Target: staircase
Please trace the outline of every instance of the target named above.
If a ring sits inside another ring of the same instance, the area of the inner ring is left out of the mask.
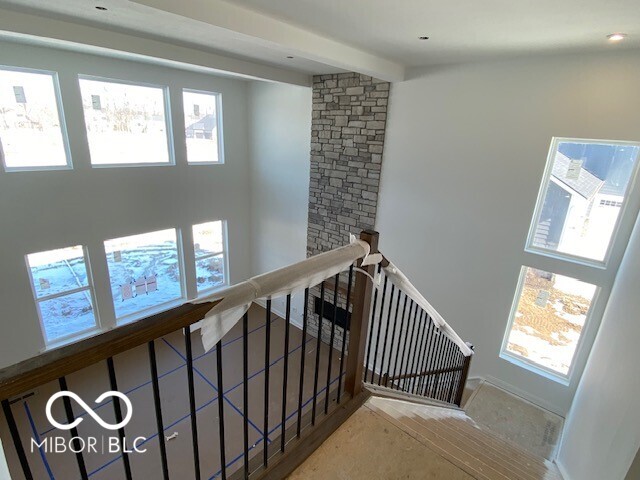
[[[360,471],[349,472],[343,478],[397,478],[440,478],[444,479],[471,478],[483,480],[562,480],[555,465],[544,458],[536,456],[480,427],[461,410],[455,408],[420,404],[411,401],[379,396],[378,389],[371,398],[292,475],[291,479],[335,478],[334,472],[345,472],[345,465],[335,465],[340,460],[322,457],[333,453],[338,446],[332,443],[342,443],[340,437],[342,429],[348,431],[350,438],[357,437],[358,431],[371,440],[362,443],[354,441],[340,447],[344,457],[360,467]],[[384,444],[376,448],[374,438],[383,431]],[[361,470],[364,464],[368,468],[370,472]]]

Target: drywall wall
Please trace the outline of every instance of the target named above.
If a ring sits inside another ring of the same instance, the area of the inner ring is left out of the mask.
[[[640,223],[639,219],[614,284],[598,337],[594,345],[565,425],[557,461],[566,480],[621,480],[625,478],[640,447],[640,411],[637,406],[640,395],[640,378],[638,374],[637,345],[640,334],[638,285],[640,285]]]
[[[181,228],[185,245],[192,244],[191,224],[222,218],[228,221],[230,280],[236,282],[250,276],[250,201],[247,102],[248,82],[115,59],[10,43],[0,43],[0,64],[58,71],[74,167],[71,171],[11,172],[0,171],[0,366],[4,366],[37,354],[44,345],[25,264],[25,254],[80,244],[88,247],[98,299],[97,308],[103,321],[113,323],[113,310],[103,243],[107,239],[173,227]],[[171,110],[178,112],[172,125],[176,158],[176,166],[128,168],[91,168],[77,78],[79,73],[169,86]],[[181,91],[183,87],[222,93],[224,129],[225,165],[187,166],[182,114]],[[195,274],[192,261],[185,259],[186,279]],[[187,294],[194,297],[195,281]]]
[[[306,254],[309,183],[310,168],[309,159],[311,127],[311,88],[290,85],[259,82],[252,82],[249,88],[249,101],[251,168],[251,223],[253,240],[251,262],[253,275],[263,273],[306,259]],[[285,310],[281,299],[275,301],[273,306],[280,314]],[[296,300],[300,303],[296,307],[295,318],[302,311],[298,293]]]
[[[498,358],[521,265],[533,265],[553,271],[554,260],[524,253],[525,242],[552,136],[640,141],[640,89],[640,57],[636,54],[609,55],[541,57],[501,62],[438,67],[411,71],[408,81],[392,84],[376,227],[380,232],[380,249],[402,269],[464,339],[475,344],[477,355],[473,358],[471,375],[489,376],[530,399],[562,414],[567,412],[577,386],[578,374],[568,387]],[[594,271],[576,266],[566,272],[603,285],[593,316],[603,311],[616,268]],[[597,322],[591,324],[584,338],[590,341],[597,331]],[[588,352],[583,350],[575,364],[583,367]],[[623,248],[612,255],[612,267],[620,260]],[[624,245],[632,224],[618,235]]]

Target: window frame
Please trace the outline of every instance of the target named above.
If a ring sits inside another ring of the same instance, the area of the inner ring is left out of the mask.
[[[171,167],[176,165],[175,144],[173,134],[173,129],[172,114],[170,102],[170,90],[168,86],[138,81],[123,79],[117,79],[103,76],[78,73],[77,78],[78,87],[80,94],[82,117],[82,122],[84,126],[84,133],[89,153],[89,163],[92,168],[127,168],[150,167]],[[82,104],[82,88],[80,82],[82,80],[86,80],[125,85],[155,88],[161,89],[163,93],[163,101],[168,154],[168,162],[147,162],[125,163],[114,163],[94,164],[91,159],[91,150],[84,107]]]
[[[30,254],[26,254],[24,257],[29,279],[30,285],[38,315],[39,323],[46,350],[75,342],[80,339],[95,335],[103,331],[103,328],[98,309],[97,299],[91,266],[87,247],[84,245],[73,245],[70,247],[65,247],[53,248],[44,252],[81,246],[83,254],[83,259],[87,275],[87,286],[43,296],[39,298],[34,287],[35,284],[31,265],[28,258]],[[95,323],[93,327],[49,340],[47,335],[40,305],[43,302],[85,291],[89,291],[90,295]]]
[[[167,228],[163,228],[147,232],[136,233],[115,238],[103,240],[103,246],[108,278],[109,297],[113,311],[116,327],[118,327],[137,321],[152,315],[163,312],[180,305],[184,304],[187,300],[187,293],[185,277],[184,253],[181,229],[178,227],[172,226]],[[106,248],[106,242],[134,236],[142,235],[159,232],[165,230],[174,230],[176,234],[176,245],[178,268],[180,275],[180,297],[145,308],[129,314],[119,316],[115,308],[113,292],[111,281],[111,273],[109,267],[109,254]]]
[[[185,157],[189,166],[208,165],[223,165],[225,162],[224,154],[223,125],[222,98],[222,94],[219,92],[215,92],[184,87],[180,89],[182,93],[181,98],[182,112],[184,123],[182,131],[184,136],[185,144]],[[187,138],[186,137],[186,118],[184,115],[184,92],[214,96],[216,99],[216,112],[217,116],[216,121],[216,127],[218,135],[217,141],[218,157],[218,161],[216,162],[209,161],[203,162],[195,162],[189,161],[188,150],[186,142]]]
[[[229,284],[229,269],[228,246],[227,221],[223,219],[217,219],[198,223],[192,225],[192,236],[193,234],[193,228],[199,225],[221,221],[222,245],[223,250],[219,252],[210,253],[198,256],[195,251],[195,238],[193,239],[194,263],[194,268],[196,268],[195,278],[197,298],[205,297],[218,290],[227,287]],[[224,268],[224,280],[222,284],[217,286],[211,287],[201,290],[198,289],[197,278],[197,270],[196,266],[198,261],[213,257],[222,255]]]
[[[611,236],[605,257],[602,261],[596,261],[586,258],[532,246],[534,235],[550,182],[550,177],[559,143],[564,142],[621,145],[640,147],[640,141],[608,140],[565,137],[552,137],[540,186],[524,247],[520,270],[505,331],[499,353],[499,358],[519,367],[566,386],[573,386],[584,370],[589,351],[593,346],[619,265],[629,240],[640,206],[640,156],[637,160],[629,179],[622,206]],[[592,285],[596,287],[567,375],[560,373],[510,352],[506,348],[523,288],[526,267],[542,270],[559,275],[567,276]]]
[[[598,299],[602,289],[599,285],[582,280],[573,276],[562,273],[551,272],[543,268],[539,268],[528,265],[522,265],[520,269],[518,280],[511,307],[508,321],[501,345],[499,357],[502,359],[528,370],[543,376],[558,383],[568,386],[571,380],[577,364],[576,360],[579,356],[587,337],[586,333],[591,329],[592,319]],[[546,272],[571,278],[594,286],[595,290],[576,345],[568,371],[564,374],[508,350],[509,339],[513,326],[523,290],[526,272],[529,268],[546,271]]]
[[[551,181],[551,174],[560,143],[604,144],[623,146],[640,147],[640,142],[613,140],[585,139],[566,137],[553,137],[549,149],[545,167],[534,209],[525,245],[525,252],[548,257],[558,260],[569,262],[600,269],[606,269],[609,263],[623,219],[628,211],[629,199],[637,187],[636,182],[640,168],[640,155],[637,159],[624,194],[624,199],[610,238],[603,260],[596,260],[568,253],[555,251],[535,246],[533,243],[544,204]]]
[[[6,65],[0,63],[0,71],[11,71],[24,73],[28,73],[49,75],[52,80],[56,105],[57,109],[66,161],[66,165],[40,166],[14,167],[7,166],[4,155],[2,156],[1,161],[2,166],[5,172],[9,173],[16,172],[43,171],[58,171],[73,170],[73,162],[64,111],[58,72],[50,70]]]

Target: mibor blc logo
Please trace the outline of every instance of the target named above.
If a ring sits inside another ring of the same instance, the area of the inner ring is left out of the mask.
[[[64,453],[70,451],[74,453],[82,452],[91,453],[143,453],[147,450],[139,448],[146,438],[137,436],[131,444],[131,448],[128,448],[126,437],[121,443],[119,436],[86,437],[76,436],[71,438],[56,436],[50,436],[39,442],[31,438],[31,451],[38,449],[43,450],[47,453]],[[109,431],[116,431],[126,426],[131,420],[133,413],[133,407],[129,398],[123,393],[116,391],[108,391],[99,396],[94,403],[99,404],[109,397],[115,397],[123,402],[126,409],[126,414],[120,423],[111,424],[105,421],[79,396],[75,393],[70,391],[60,391],[51,396],[47,402],[45,409],[46,416],[51,425],[60,430],[67,431],[75,428],[84,421],[84,417],[78,417],[71,423],[67,424],[59,423],[52,415],[53,404],[62,397],[68,397],[74,400],[98,425]]]

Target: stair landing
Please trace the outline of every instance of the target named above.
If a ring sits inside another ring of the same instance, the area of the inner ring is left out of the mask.
[[[416,404],[400,400],[377,397],[372,397],[355,413],[299,467],[289,478],[294,479],[386,479],[390,478],[463,480],[467,479],[496,480],[562,480],[554,464],[496,436],[492,433],[481,429],[463,411]]]

